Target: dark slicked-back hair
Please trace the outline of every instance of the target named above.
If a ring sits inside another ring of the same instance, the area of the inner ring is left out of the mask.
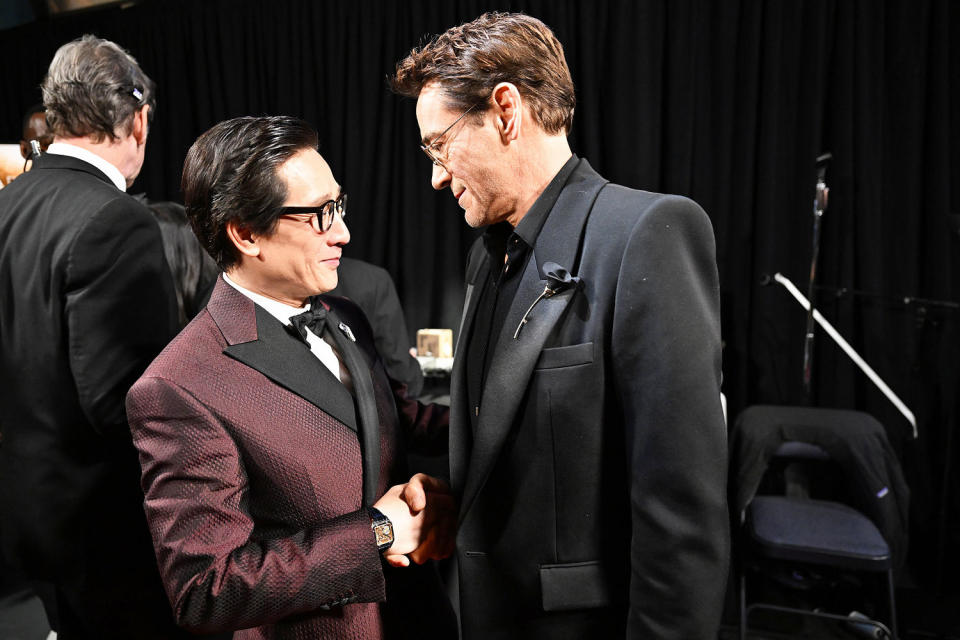
[[[287,197],[286,183],[278,173],[279,167],[301,150],[318,148],[317,132],[303,120],[287,116],[236,118],[219,123],[200,136],[189,149],[184,164],[181,186],[190,223],[199,240],[221,269],[227,270],[238,262],[238,254],[226,234],[226,225],[231,220],[256,234],[268,236],[275,232],[280,210]]]
[[[562,46],[549,27],[539,20],[524,14],[489,12],[470,22],[450,29],[417,48],[398,64],[391,82],[394,91],[405,96],[416,98],[427,83],[437,82],[445,92],[449,109],[463,111],[478,104],[474,111],[478,116],[490,106],[490,97],[495,86],[501,82],[513,83],[530,107],[530,111],[541,128],[552,134],[567,133],[571,130],[575,103],[574,87]]]
[[[147,116],[152,119],[155,109],[155,85],[130,54],[114,43],[91,35],[85,35],[59,48],[53,59],[41,87],[48,125],[57,137],[93,137],[97,143],[107,138],[114,140],[131,133],[135,113],[144,105],[151,105]]]

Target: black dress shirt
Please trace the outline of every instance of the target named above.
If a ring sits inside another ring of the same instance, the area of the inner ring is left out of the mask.
[[[482,286],[478,303],[478,310],[467,344],[467,382],[471,424],[475,430],[481,408],[480,402],[492,354],[497,345],[503,326],[504,320],[512,304],[520,279],[520,274],[527,268],[538,234],[549,215],[563,187],[579,160],[576,155],[572,155],[544,190],[522,219],[515,229],[506,221],[489,226],[482,237],[491,267],[488,277]]]

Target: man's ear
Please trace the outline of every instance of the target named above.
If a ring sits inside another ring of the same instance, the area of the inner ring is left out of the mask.
[[[240,225],[235,221],[231,220],[226,223],[225,231],[228,238],[237,250],[243,255],[251,257],[257,257],[260,253],[260,248],[255,235],[247,228]]]
[[[137,142],[138,146],[145,144],[148,132],[148,114],[150,106],[148,105],[143,105],[134,115],[132,134]]]
[[[523,101],[518,89],[514,84],[507,82],[500,82],[493,90],[492,94],[495,123],[505,142],[515,140],[519,135],[522,126],[523,106]]]

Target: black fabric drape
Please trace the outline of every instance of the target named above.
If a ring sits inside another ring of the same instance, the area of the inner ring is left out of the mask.
[[[134,188],[154,198],[179,200],[180,164],[193,138],[219,120],[243,114],[293,114],[307,119],[320,130],[321,151],[350,195],[351,255],[385,266],[396,281],[411,327],[458,326],[465,252],[474,237],[451,196],[430,190],[428,163],[419,150],[413,102],[391,95],[385,83],[397,60],[423,38],[491,9],[523,10],[548,22],[564,44],[579,96],[571,146],[608,178],[631,187],[690,195],[704,206],[715,226],[722,291],[725,384],[732,414],[751,403],[800,404],[804,312],[780,286],[759,287],[761,275],[782,272],[805,290],[810,254],[815,156],[828,149],[835,156],[827,175],[832,200],[824,218],[819,282],[879,296],[819,294],[820,309],[917,414],[921,439],[912,443],[906,421],[820,330],[815,351],[813,404],[869,410],[883,422],[904,462],[915,497],[913,539],[926,572],[944,571],[936,553],[957,529],[958,478],[944,482],[944,467],[958,456],[954,436],[960,411],[960,312],[929,304],[903,303],[904,296],[960,301],[960,8],[946,0],[814,0],[787,2],[751,0],[610,0],[327,2],[308,0],[158,0],[123,9],[90,12],[0,32],[0,58],[6,61],[0,109],[0,138],[16,142],[23,110],[40,99],[38,85],[57,46],[88,31],[128,47],[159,85],[159,106],[142,174]]]

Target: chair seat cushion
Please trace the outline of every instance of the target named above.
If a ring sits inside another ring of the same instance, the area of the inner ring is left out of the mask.
[[[872,521],[857,510],[841,503],[781,496],[756,496],[749,505],[745,525],[755,551],[767,557],[783,560],[815,563],[843,568],[874,571],[886,571],[890,566],[890,548]]]

